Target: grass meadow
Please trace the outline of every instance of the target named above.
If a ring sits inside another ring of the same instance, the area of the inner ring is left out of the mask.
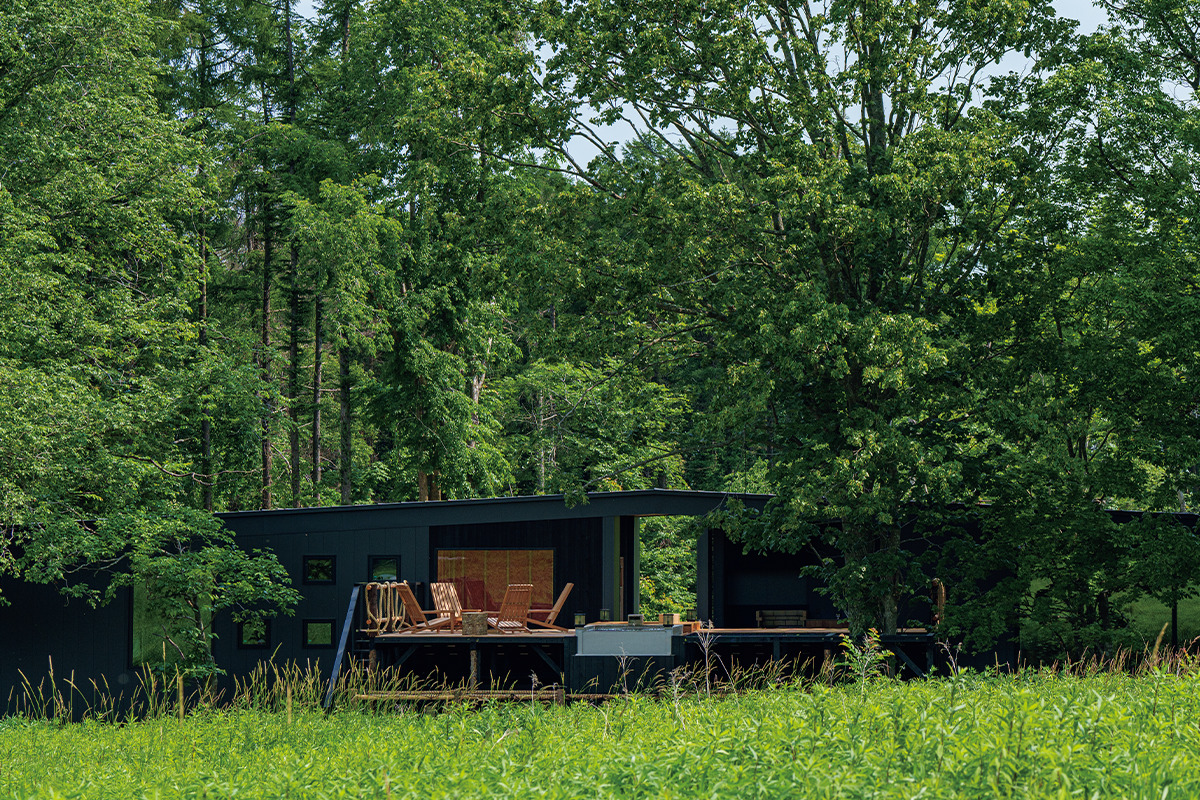
[[[248,693],[220,707],[193,708],[180,720],[165,693],[161,702],[124,721],[59,722],[53,710],[0,718],[0,798],[388,798],[573,797],[736,798],[1200,798],[1200,675],[1190,669],[1159,668],[1133,673],[1092,669],[1025,671],[1012,676],[971,674],[906,682],[876,677],[845,683],[813,681],[708,696],[702,686],[669,688],[655,697],[633,694],[601,704],[492,703],[430,707],[344,702],[329,716],[317,710],[315,693],[298,691],[290,709],[278,690],[266,698]]]

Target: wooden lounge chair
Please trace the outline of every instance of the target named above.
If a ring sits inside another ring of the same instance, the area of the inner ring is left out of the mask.
[[[430,584],[431,591],[438,616],[447,616],[450,620],[450,629],[461,628],[463,610],[457,590],[454,584],[450,582],[435,582]]]
[[[529,584],[510,584],[507,588],[498,613],[494,616],[489,616],[488,621],[489,626],[503,633],[508,633],[521,631],[529,633],[528,622],[532,598],[533,585]]]
[[[567,582],[550,610],[545,620],[540,620],[527,617],[527,623],[552,629],[565,632],[566,628],[554,624],[556,619],[575,584]]]
[[[441,615],[436,612],[427,612],[421,609],[410,586],[404,581],[396,585],[400,600],[403,605],[408,622],[396,632],[403,633],[414,633],[424,631],[440,630],[451,625],[453,619],[448,615]],[[426,615],[431,613],[434,615],[432,619]]]

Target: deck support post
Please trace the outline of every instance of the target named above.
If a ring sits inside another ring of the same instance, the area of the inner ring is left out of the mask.
[[[901,646],[896,645],[894,651],[901,661],[910,668],[917,678],[923,678],[925,674],[908,655]]]

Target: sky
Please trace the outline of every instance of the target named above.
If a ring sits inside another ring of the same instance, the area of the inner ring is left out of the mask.
[[[1055,0],[1054,6],[1059,16],[1077,19],[1081,24],[1081,32],[1093,32],[1098,26],[1108,22],[1108,16],[1104,9],[1095,5],[1089,0]]]

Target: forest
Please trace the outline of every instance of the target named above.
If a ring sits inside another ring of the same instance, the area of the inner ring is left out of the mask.
[[[1200,541],[1172,515],[1115,525],[1107,509],[1191,512],[1200,500],[1200,227],[1200,4],[1195,0],[1103,0],[1110,23],[1086,34],[1045,0],[320,0],[307,16],[290,0],[6,0],[0,21],[0,578],[52,583],[97,602],[133,580],[237,613],[290,600],[284,573],[269,554],[240,552],[210,512],[289,507],[662,487],[774,493],[765,514],[730,513],[721,523],[751,549],[833,548],[822,574],[855,628],[902,626],[897,599],[955,571],[956,602],[944,630],[985,645],[1022,620],[1059,652],[1120,645],[1129,600],[1150,596],[1169,606],[1197,593]],[[947,536],[942,565],[913,557],[900,532],[912,523]],[[649,564],[687,553],[684,528],[650,528]]]

